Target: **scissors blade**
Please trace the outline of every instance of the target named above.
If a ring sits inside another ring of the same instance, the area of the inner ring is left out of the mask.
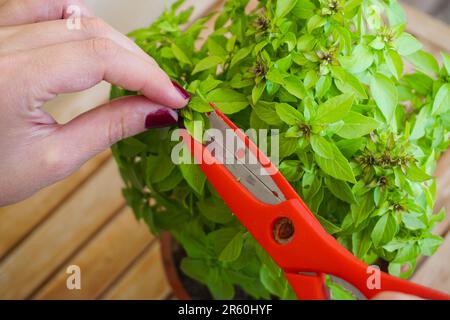
[[[265,168],[241,138],[236,133],[234,129],[230,127],[220,115],[213,111],[209,115],[210,127],[220,131],[222,139],[212,139],[207,141],[207,148],[217,150],[216,158],[220,158],[219,160],[238,181],[257,199],[265,203],[274,205],[286,201],[286,197],[273,179],[267,172]],[[368,299],[355,287],[341,278],[330,275],[332,282],[341,286],[353,294],[354,297],[360,300]],[[317,273],[311,273],[311,276],[317,276]],[[234,140],[229,144],[228,139]],[[245,151],[243,155],[240,151]],[[230,159],[233,161],[226,161]]]
[[[210,124],[211,128],[219,130],[223,139],[212,139],[207,142],[208,148],[219,152],[223,164],[236,179],[239,182],[256,198],[261,201],[268,204],[278,204],[287,200],[285,196],[265,168],[250,150],[245,143],[227,123],[215,112],[211,112],[209,116]],[[220,156],[216,152],[216,157]]]

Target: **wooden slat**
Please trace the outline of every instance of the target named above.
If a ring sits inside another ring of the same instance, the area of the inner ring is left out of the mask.
[[[450,270],[449,266],[450,258],[450,233],[446,238],[444,243],[438,250],[435,255],[427,259],[421,267],[415,274],[412,279],[412,281],[446,292],[450,294]]]
[[[407,30],[416,36],[428,42],[437,48],[439,48],[441,51],[450,52],[450,43],[449,39],[450,31],[450,26],[443,22],[430,16],[407,4],[403,3],[403,6],[408,19]]]
[[[209,13],[216,10],[218,2],[223,4],[224,0],[204,0],[200,1],[196,0],[187,0],[182,6],[180,9],[182,10],[190,7],[194,7],[194,11],[191,17],[191,21],[194,21],[199,18]]]
[[[41,221],[45,218],[69,195],[110,157],[110,152],[106,151],[87,163],[78,171],[70,177],[56,184],[41,191],[27,200],[11,206],[0,208],[0,259],[18,242],[25,236]]]
[[[434,234],[442,236],[445,236],[449,230],[450,226],[450,170],[447,168],[450,168],[450,150],[443,155],[439,161],[435,174],[437,178],[437,198],[435,208],[435,212],[438,212],[442,207],[446,207],[446,216],[444,220],[440,223],[436,225],[433,231]],[[427,257],[423,256],[418,259],[418,266],[415,272],[416,275],[419,271],[427,265],[425,262],[433,257]]]
[[[111,159],[62,205],[55,212],[51,217],[33,231],[31,235],[25,240],[9,255],[0,263],[0,299],[20,299],[28,297],[66,259],[85,241],[94,233],[120,208],[125,204],[121,194],[122,182],[117,171],[116,164]]]
[[[142,256],[116,284],[102,296],[102,299],[120,300],[127,299],[163,299],[169,296],[171,292],[171,289],[165,276],[164,269],[162,262],[159,243],[155,243],[154,245],[150,246]]]
[[[81,249],[77,255],[66,262],[53,278],[49,280],[46,284],[33,298],[36,299],[95,299],[109,286],[154,239],[149,232],[148,227],[143,223],[138,223],[135,218],[130,208],[125,208],[97,235],[92,239],[86,247]],[[76,265],[80,267],[81,273],[81,290],[68,290],[66,286],[67,275],[66,270],[68,265]]]
[[[435,174],[438,178],[437,179],[437,185],[438,195],[436,205],[436,210],[439,210],[443,207],[445,207],[447,212],[446,218],[443,222],[436,226],[434,231],[436,234],[443,235],[449,230],[450,226],[450,150],[444,154],[440,160]]]

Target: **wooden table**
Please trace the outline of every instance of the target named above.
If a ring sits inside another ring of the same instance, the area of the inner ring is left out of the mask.
[[[0,209],[0,299],[163,299],[172,298],[172,292],[165,277],[159,251],[159,243],[149,232],[145,224],[136,222],[132,213],[126,206],[121,194],[122,183],[111,155],[108,150],[90,161],[71,177],[42,191],[24,202]],[[410,7],[405,7],[410,20],[409,31],[426,43],[427,49],[436,54],[440,51],[450,52],[450,27],[421,13]],[[412,280],[450,293],[450,269],[447,264],[450,260],[450,234],[434,257],[422,260],[416,273]],[[109,89],[108,85],[102,84],[83,97],[67,96],[48,106],[48,110],[60,121],[67,121],[87,109],[78,106],[96,105],[105,100]],[[438,171],[440,199],[437,207],[445,205],[450,209],[450,170],[444,171],[450,167],[450,152],[441,161]],[[68,290],[66,286],[67,267],[71,265],[77,265],[81,268],[82,290]],[[197,16],[210,9],[220,1],[204,0],[197,9]],[[444,236],[448,233],[450,222],[449,218],[437,228],[436,232]],[[62,103],[77,105],[77,108],[57,108]]]

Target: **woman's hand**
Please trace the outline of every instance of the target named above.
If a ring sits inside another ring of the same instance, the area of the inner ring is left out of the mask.
[[[38,190],[68,176],[90,158],[120,140],[143,131],[147,128],[171,125],[177,122],[177,114],[174,110],[185,106],[190,98],[186,92],[172,83],[168,76],[160,69],[156,62],[130,40],[99,19],[91,16],[80,0],[0,0],[0,206],[19,201],[31,195]],[[108,103],[82,115],[65,125],[58,124],[40,108],[43,104],[60,94],[80,91],[94,86],[104,80],[129,90],[142,92],[142,96],[125,98]],[[80,29],[69,28],[67,9],[73,5],[79,6],[81,14]]]
[[[422,300],[422,299],[416,296],[409,295],[397,292],[383,292],[374,297],[373,300]]]

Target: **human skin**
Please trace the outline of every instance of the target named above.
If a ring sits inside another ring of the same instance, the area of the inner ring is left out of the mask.
[[[86,161],[118,141],[144,131],[149,128],[168,126],[177,123],[178,117],[176,110],[182,108],[187,104],[189,96],[184,90],[172,82],[155,61],[129,39],[98,18],[94,17],[80,0],[0,0],[0,207],[23,200],[41,189],[66,177],[75,171]],[[59,94],[77,92],[93,87],[103,80],[131,91],[141,92],[141,96],[127,97],[99,106],[63,125],[58,123],[41,108],[43,104],[53,99]],[[68,8],[72,5],[78,6],[81,12],[80,29],[72,29],[67,26]]]
[[[169,79],[156,62],[131,41],[98,18],[92,16],[81,0],[0,0],[0,115],[0,207],[25,199],[37,191],[70,175],[89,159],[118,141],[151,128],[173,125],[178,121],[177,109],[183,108],[189,100],[189,94]],[[64,125],[59,124],[40,108],[59,94],[77,92],[93,87],[103,80],[118,85],[128,90],[142,92],[141,96],[127,97],[99,106]],[[78,5],[82,13],[80,30],[70,30],[67,26],[67,10],[70,5]],[[408,300],[419,298],[388,291],[377,296],[375,300]]]
[[[418,297],[410,295],[400,293],[396,292],[383,292],[374,297],[373,300],[423,300]]]

